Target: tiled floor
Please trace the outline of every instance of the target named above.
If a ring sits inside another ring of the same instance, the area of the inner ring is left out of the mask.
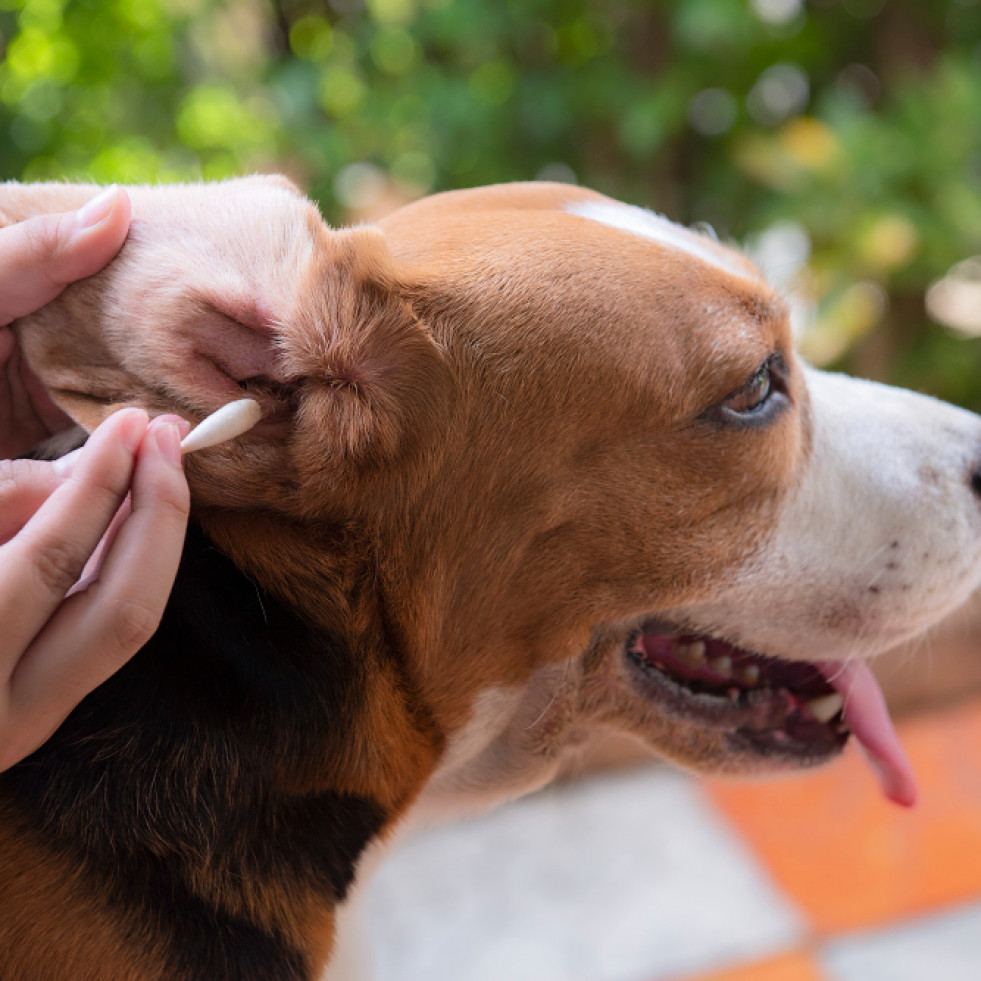
[[[856,751],[820,772],[759,783],[697,782],[664,768],[645,768],[594,777],[546,791],[482,818],[418,836],[404,844],[379,872],[371,904],[377,981],[977,981],[981,978],[981,700],[919,718],[900,727],[920,782],[921,803],[908,812],[881,801],[875,782]]]

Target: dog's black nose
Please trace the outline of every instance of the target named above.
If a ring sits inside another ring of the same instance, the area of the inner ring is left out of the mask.
[[[970,479],[971,490],[981,499],[981,466],[972,472]]]

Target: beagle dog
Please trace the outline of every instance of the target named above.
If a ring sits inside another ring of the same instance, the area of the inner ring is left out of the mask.
[[[126,245],[111,265],[14,326],[28,361],[56,401],[86,430],[125,404],[197,419],[244,395],[260,402],[265,418],[243,437],[186,459],[195,508],[179,575],[158,632],[131,662],[83,702],[45,746],[0,777],[0,973],[6,981],[310,981],[322,975],[335,943],[335,924],[365,854],[409,817],[485,808],[547,783],[567,755],[604,730],[631,734],[660,756],[702,773],[752,774],[819,764],[836,756],[851,735],[863,746],[889,798],[911,803],[914,782],[865,659],[925,629],[965,599],[981,579],[981,419],[926,397],[808,369],[794,356],[785,304],[743,255],[653,214],[568,185],[518,184],[436,195],[401,209],[377,225],[334,230],[287,180],[261,177],[214,184],[130,188],[135,218]],[[92,186],[4,184],[0,189],[2,224],[80,205],[99,190]]]

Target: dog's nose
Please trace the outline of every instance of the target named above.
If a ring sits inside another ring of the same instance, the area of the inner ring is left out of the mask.
[[[977,467],[972,473],[970,479],[970,486],[975,495],[981,498],[981,467]]]

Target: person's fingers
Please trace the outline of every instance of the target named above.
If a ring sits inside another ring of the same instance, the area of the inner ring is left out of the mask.
[[[64,480],[52,463],[32,460],[0,460],[0,545],[6,542],[21,530],[27,522]]]
[[[52,434],[71,427],[71,419],[57,407],[22,357],[14,337],[4,326],[48,303],[70,282],[96,273],[115,256],[126,237],[132,212],[128,195],[114,186],[98,194],[78,211],[34,217],[0,229],[0,458],[19,456]]]
[[[124,241],[129,227],[131,208],[128,196],[119,187],[111,187],[97,195],[78,211],[38,216],[0,229],[0,325],[4,325],[39,308],[52,299],[69,283],[93,274],[106,265],[116,254]]]
[[[107,544],[97,583],[103,607],[108,608],[111,597],[117,605],[128,605],[137,613],[144,611],[155,629],[170,593],[182,551],[190,504],[189,490],[183,471],[180,443],[182,428],[171,422],[154,420],[139,456],[131,488],[131,512]],[[107,615],[98,620],[92,619],[91,626],[101,631],[108,646],[114,644],[127,658],[130,653],[126,636],[118,637],[120,626]]]
[[[81,458],[85,449],[85,445],[73,450],[53,461],[51,465],[57,474],[62,477],[67,477],[72,473],[76,464]]]
[[[84,452],[84,446],[69,452],[52,462],[51,466],[59,477],[69,476]],[[172,423],[177,426],[182,439],[193,429],[192,423],[178,415],[169,413],[157,416],[151,421],[148,428],[155,428],[166,423]]]
[[[158,625],[177,573],[189,511],[189,492],[181,465],[179,429],[172,422],[152,426],[141,447],[132,483],[132,510],[107,552],[98,580],[85,590],[68,598],[32,643],[10,679],[10,712],[14,718],[33,721],[39,745],[82,697],[104,681],[149,640]]]
[[[70,476],[51,495],[16,536],[0,547],[0,620],[4,625],[0,658],[0,676],[35,637],[79,577],[86,562],[104,534],[125,495],[131,479],[135,454],[147,428],[147,414],[141,409],[124,409],[114,414],[93,433]]]
[[[97,580],[106,554],[122,526],[132,513],[132,500],[131,495],[127,495],[120,506],[99,544],[87,562],[78,580],[66,595],[71,596],[88,588]]]
[[[99,544],[88,561],[79,580],[72,588],[69,595],[88,588],[99,576],[105,556],[111,548],[120,529],[132,512],[132,495],[128,493]],[[169,414],[157,417],[150,423],[149,430],[155,430],[166,424],[173,424],[177,426],[180,439],[186,436],[192,428],[189,422],[178,416]],[[79,451],[74,451],[58,461],[55,466],[67,473],[73,465],[71,459]]]

